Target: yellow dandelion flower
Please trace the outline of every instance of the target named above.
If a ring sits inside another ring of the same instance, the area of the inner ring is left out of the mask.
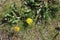
[[[15,28],[14,26],[14,31],[19,31],[20,29],[17,25]]]
[[[31,23],[32,25],[33,20],[31,18],[27,18],[26,23],[30,25]]]

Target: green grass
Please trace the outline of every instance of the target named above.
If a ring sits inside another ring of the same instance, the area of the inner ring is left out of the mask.
[[[44,24],[40,25],[42,23],[38,24],[34,25],[36,24],[32,24],[32,26],[30,26],[26,29],[21,28],[23,29],[17,34],[19,35],[21,40],[56,40],[60,39],[59,36],[60,34],[58,34],[55,38],[54,36],[59,32],[54,28],[58,26],[57,23],[59,23],[60,25],[60,11],[57,15],[57,17],[51,21],[50,20],[50,24],[45,25],[43,21],[43,23]],[[3,5],[0,9],[0,23],[2,19],[7,11],[9,11],[9,9],[8,9],[12,2],[13,4],[14,0],[13,1],[11,0],[7,0],[5,4],[1,4]],[[5,31],[6,30],[10,31],[10,27],[13,27],[11,25],[7,24],[4,24],[0,25],[0,30]],[[15,1],[17,5],[17,8],[19,11],[22,4],[19,3],[22,1],[16,0]],[[19,27],[21,23],[18,23]],[[14,24],[13,26],[15,26]],[[17,38],[17,37],[16,36],[16,38]],[[18,38],[18,40],[19,40],[19,39]]]

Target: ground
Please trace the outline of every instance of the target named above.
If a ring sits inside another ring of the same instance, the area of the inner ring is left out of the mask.
[[[21,31],[18,37],[15,36],[16,34],[12,37],[12,40],[60,40],[60,32],[59,34],[60,31],[56,30],[55,28],[59,26],[56,24],[60,24],[60,14],[57,14],[57,18],[59,19],[55,19],[50,22],[51,23],[46,25],[42,24],[43,25],[37,24],[36,26],[32,26],[32,28],[27,28],[29,29],[23,30]],[[15,1],[17,5],[17,7],[20,7],[21,5],[21,1],[19,0],[0,0],[0,21],[4,16],[5,14],[4,13],[7,9],[4,10],[5,5],[7,4],[8,5],[14,2]],[[6,32],[0,31],[0,38],[2,38],[2,40],[9,40],[8,35],[9,34],[5,31]],[[0,26],[0,30],[2,26],[3,27],[8,26],[9,25],[3,25],[5,24],[1,25]],[[11,37],[10,36],[10,38],[11,38]]]

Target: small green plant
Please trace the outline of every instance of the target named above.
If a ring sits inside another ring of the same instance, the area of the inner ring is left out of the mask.
[[[20,10],[21,11],[17,10],[16,4],[14,2],[13,5],[12,3],[6,12],[5,16],[4,17],[1,22],[2,22],[3,25],[4,23],[10,26],[8,26],[8,29],[6,29],[7,27],[4,28],[4,31],[7,30],[9,34],[9,36],[13,36],[13,34],[18,32],[18,33],[22,30],[28,28],[26,27],[30,27],[33,23],[33,19],[34,21],[33,16],[33,11],[31,9],[27,10],[23,5]],[[31,15],[31,13],[32,13],[32,14]]]

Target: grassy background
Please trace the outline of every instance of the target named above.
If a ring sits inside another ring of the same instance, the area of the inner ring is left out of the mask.
[[[15,35],[12,37],[12,40],[60,40],[60,34],[58,34],[60,32],[56,30],[55,27],[58,27],[57,22],[60,25],[60,12],[57,15],[56,19],[53,20],[50,22],[50,24],[44,25],[44,24],[40,25],[41,23],[36,25],[32,25],[32,28],[28,28],[28,29],[24,30],[21,31],[19,34],[19,37],[15,37],[16,33],[15,33]],[[11,5],[11,3],[16,2],[18,10],[21,6],[23,2],[23,0],[21,1],[21,0],[0,0],[0,21],[4,17],[5,13],[8,9],[9,6]],[[5,25],[3,24],[3,25],[0,25],[0,30],[1,28],[9,30],[8,28],[9,28],[9,25],[6,24]],[[2,32],[2,38],[3,38],[3,34],[5,34],[5,37],[9,34],[7,32]],[[3,40],[5,40],[4,38]],[[8,40],[7,38],[6,40]],[[7,9],[6,8],[7,8]],[[2,31],[2,30],[1,30]],[[58,35],[57,34],[58,34]],[[57,36],[56,35],[57,35]],[[56,36],[56,37],[55,36]]]

